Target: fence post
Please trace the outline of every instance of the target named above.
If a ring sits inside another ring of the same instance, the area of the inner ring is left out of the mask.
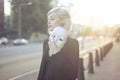
[[[79,67],[78,76],[78,80],[85,80],[84,73],[84,69],[83,64],[84,66],[83,62],[83,58],[80,58],[79,63]]]
[[[88,69],[88,73],[94,73],[93,62],[93,54],[91,53],[89,53],[89,60]]]
[[[98,50],[96,50],[95,53],[95,60],[96,66],[99,66],[100,65],[99,61],[99,57]]]
[[[103,51],[103,57],[107,56],[106,55],[106,45],[104,45],[103,48],[102,53]]]
[[[101,47],[100,50],[100,60],[103,61],[103,51]]]

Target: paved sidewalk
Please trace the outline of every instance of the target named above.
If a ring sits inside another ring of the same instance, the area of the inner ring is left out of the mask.
[[[90,74],[86,72],[85,75],[85,80],[120,80],[120,45],[114,45],[113,47],[109,52],[104,58],[103,61],[100,62],[100,66],[98,67],[94,67],[94,74]]]
[[[85,75],[85,80],[120,80],[120,45],[114,45],[113,47],[109,52],[103,59],[103,61],[100,61],[100,66],[99,67],[95,66],[94,67],[94,74],[89,74],[86,70]],[[38,71],[36,72],[31,74],[18,79],[14,79],[17,80],[37,80]]]

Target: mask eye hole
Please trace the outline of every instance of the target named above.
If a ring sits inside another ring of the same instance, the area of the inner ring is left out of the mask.
[[[62,41],[64,40],[60,39],[58,40]]]
[[[53,35],[51,36],[54,38],[57,36]]]

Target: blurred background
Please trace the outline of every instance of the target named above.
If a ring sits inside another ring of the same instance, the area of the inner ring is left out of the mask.
[[[70,34],[70,36],[77,39],[80,43],[80,50],[85,50],[110,40],[114,40],[119,39],[120,35],[120,12],[119,10],[120,6],[118,0],[0,0],[0,80],[15,80],[19,77],[17,76],[23,74],[22,76],[27,75],[25,73],[31,74],[33,72],[37,72],[39,68],[42,54],[42,46],[43,40],[47,38],[48,37],[47,28],[47,12],[52,8],[58,6],[66,7],[70,12],[72,19],[72,24],[73,28]],[[33,80],[35,80],[36,77],[38,73],[35,73],[34,76]],[[12,74],[7,74],[5,73],[9,72]],[[24,79],[22,80],[26,80],[28,79]],[[20,80],[22,79],[17,79]]]
[[[114,37],[119,36],[120,32],[120,26],[119,3],[117,0],[89,0],[91,1],[87,0],[1,0],[0,3],[0,37],[6,37],[11,40],[18,38],[22,38],[21,37],[29,40],[34,41],[33,39],[34,37],[39,38],[39,36],[43,35],[43,36],[47,35],[47,15],[46,15],[48,11],[49,10],[53,7],[58,6],[62,6],[68,8],[71,14],[72,18],[73,25],[73,29],[70,35],[76,38],[81,36],[94,38],[105,37]],[[41,40],[36,39],[39,41]]]

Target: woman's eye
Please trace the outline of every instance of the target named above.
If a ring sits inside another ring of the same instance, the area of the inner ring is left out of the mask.
[[[53,17],[51,20],[55,20]]]

